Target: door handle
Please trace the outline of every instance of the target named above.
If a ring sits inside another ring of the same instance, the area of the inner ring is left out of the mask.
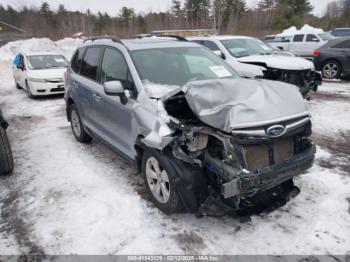
[[[100,102],[101,98],[101,96],[97,94],[93,94],[93,97],[96,102]]]
[[[74,81],[73,82],[73,86],[78,89],[79,87],[79,86],[78,82]]]

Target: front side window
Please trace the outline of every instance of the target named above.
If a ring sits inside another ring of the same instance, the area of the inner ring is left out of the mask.
[[[101,67],[101,81],[102,83],[115,80],[119,81],[123,84],[124,88],[129,89],[130,85],[130,77],[128,77],[129,73],[128,66],[126,62],[122,53],[114,49],[108,48],[106,48],[105,51]]]
[[[68,67],[68,63],[66,59],[61,55],[30,55],[32,56],[27,56],[27,60],[28,68],[32,70],[42,69],[59,68],[63,68]]]
[[[201,80],[220,79],[227,78],[232,79],[239,78],[238,74],[233,69],[217,56],[204,48],[200,47],[183,47],[179,48],[166,48],[150,49],[133,51],[131,56],[147,91],[156,91],[154,92],[165,90],[169,91],[182,86],[191,81]]]
[[[219,47],[213,42],[211,41],[204,41],[204,46],[205,46],[211,50],[214,51],[220,51]]]
[[[230,53],[232,56],[237,58],[249,56],[254,55],[269,55],[273,53],[272,49],[271,48],[261,41],[257,39],[252,39],[246,38],[248,39],[241,38],[243,39],[233,39],[221,40],[221,42],[224,46]]]
[[[299,35],[295,35],[293,39],[293,42],[303,42],[304,36],[303,34]]]
[[[100,47],[89,47],[86,51],[82,62],[81,67],[80,73],[81,75],[93,80],[97,80],[97,75],[99,63],[101,55],[103,49]]]

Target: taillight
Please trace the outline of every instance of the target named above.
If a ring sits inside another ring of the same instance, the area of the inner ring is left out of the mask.
[[[68,68],[64,73],[64,78],[66,81],[68,73]]]
[[[315,50],[314,53],[315,56],[319,56],[321,53],[321,51],[319,50]]]

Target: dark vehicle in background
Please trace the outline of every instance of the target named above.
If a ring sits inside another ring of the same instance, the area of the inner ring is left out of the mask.
[[[12,172],[13,170],[14,164],[11,150],[8,138],[6,132],[6,130],[8,126],[8,124],[3,117],[1,109],[0,110],[0,175],[6,175]]]
[[[320,48],[314,51],[315,57],[314,59],[315,69],[322,72],[323,78],[331,79],[335,79],[345,77],[350,77],[350,37],[346,38],[338,38],[331,40],[326,44]]]
[[[350,37],[350,28],[335,28],[331,30],[330,33],[332,35],[335,37]]]

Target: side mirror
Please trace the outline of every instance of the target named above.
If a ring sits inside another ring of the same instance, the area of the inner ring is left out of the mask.
[[[212,52],[214,53],[214,54],[222,58],[222,59],[226,59],[224,54],[219,50],[216,50]]]
[[[124,89],[121,82],[119,81],[109,81],[104,83],[104,90],[107,95],[114,96],[120,96],[124,94]]]

